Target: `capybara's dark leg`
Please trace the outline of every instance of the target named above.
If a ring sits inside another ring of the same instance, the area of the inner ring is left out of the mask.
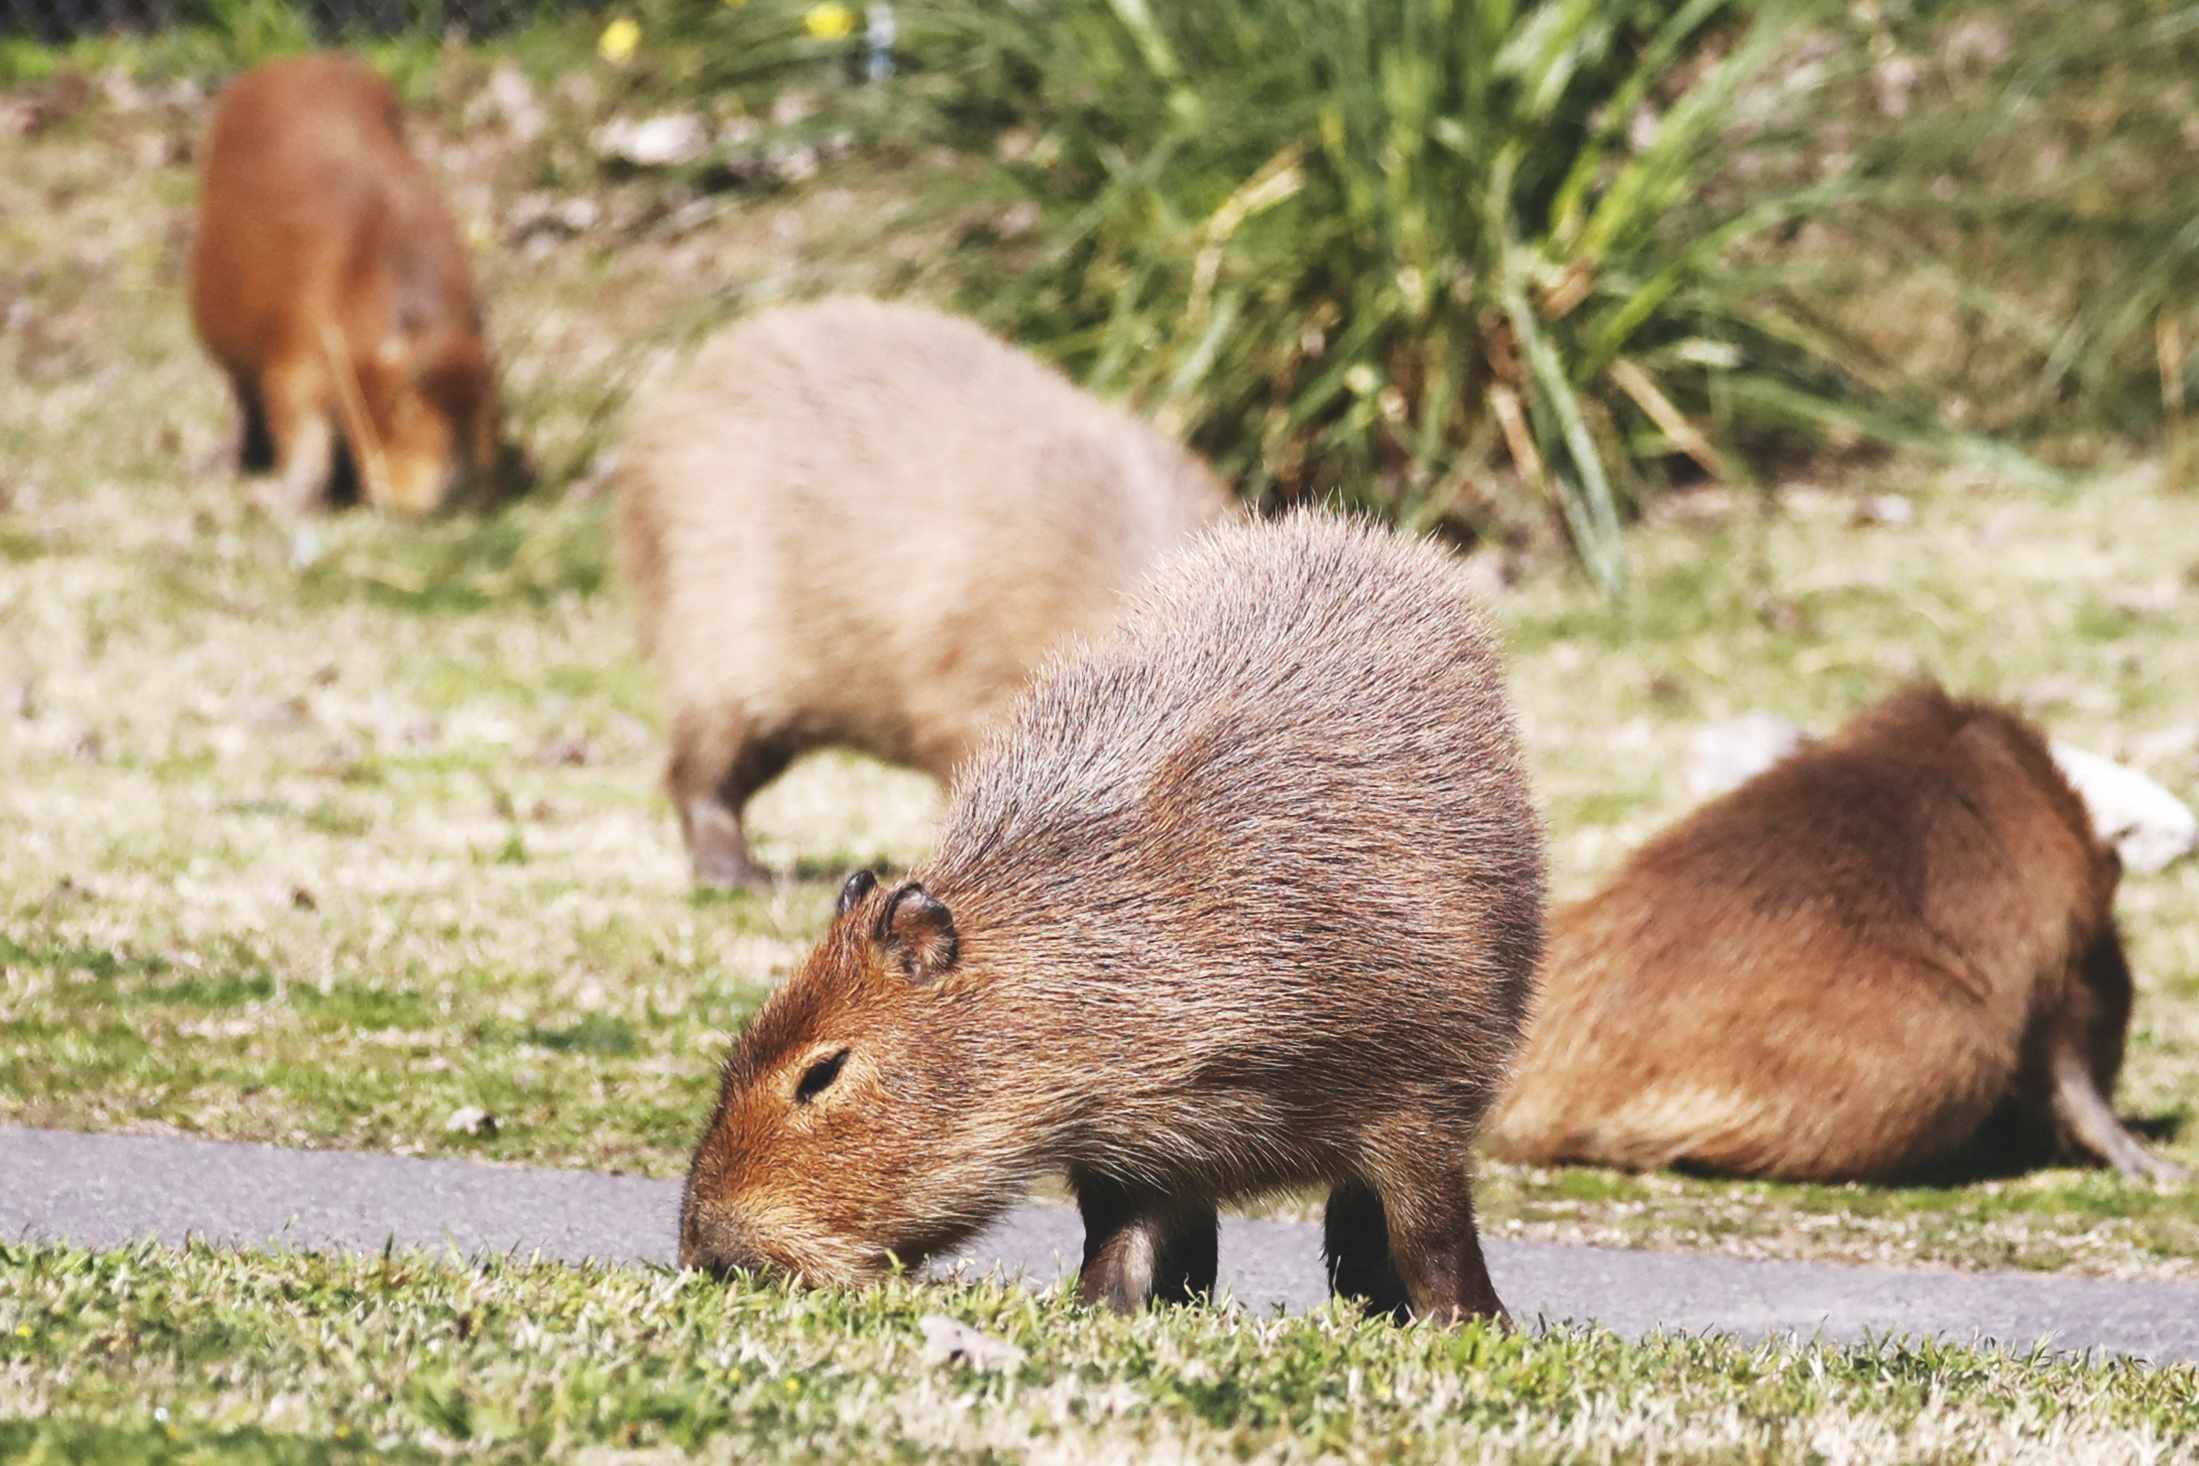
[[[1410,1317],[1406,1287],[1393,1261],[1386,1219],[1379,1194],[1368,1183],[1355,1179],[1339,1183],[1330,1192],[1324,1216],[1323,1251],[1332,1295],[1359,1299],[1370,1315],[1388,1314],[1401,1324]]]
[[[698,884],[739,888],[763,885],[768,877],[752,860],[742,827],[742,812],[750,796],[785,770],[796,749],[787,741],[753,738],[745,719],[729,709],[710,714],[685,710],[674,717],[667,781]]]
[[[1087,1305],[1106,1305],[1121,1313],[1134,1311],[1153,1301],[1180,1303],[1211,1297],[1217,1276],[1217,1215],[1210,1203],[1178,1201],[1124,1186],[1106,1178],[1080,1173],[1075,1179],[1079,1208],[1086,1231],[1078,1297]]]
[[[2062,991],[2060,1005],[2040,1017],[2031,1037],[2016,1097],[2024,1112],[2043,1116],[2063,1150],[2110,1165],[2123,1175],[2162,1180],[2187,1180],[2189,1171],[2154,1152],[2116,1118],[2109,1100],[2121,1065],[2134,988],[2118,934],[2110,927],[2083,956]]]
[[[263,474],[273,470],[276,459],[275,445],[269,429],[266,413],[256,386],[249,378],[242,375],[231,378],[240,418],[240,433],[238,449],[238,469],[248,474]]]
[[[1465,1156],[1430,1155],[1399,1170],[1386,1170],[1378,1183],[1390,1238],[1392,1255],[1414,1317],[1445,1324],[1473,1316],[1509,1321],[1486,1269],[1475,1220]]]

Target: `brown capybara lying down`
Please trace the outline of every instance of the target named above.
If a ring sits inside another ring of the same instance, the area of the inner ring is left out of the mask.
[[[1293,1184],[1331,1185],[1325,1240],[1334,1286],[1383,1310],[1445,1319],[1500,1311],[1476,1237],[1466,1150],[1515,1046],[1541,937],[1542,847],[1495,649],[1454,559],[1436,549],[1329,516],[1300,513],[1281,521],[1225,525],[1164,562],[1111,634],[1053,660],[957,777],[935,855],[908,880],[849,879],[823,942],[737,1040],[684,1193],[679,1251],[690,1267],[776,1267],[812,1282],[858,1283],[951,1246],[987,1223],[1043,1174],[1067,1172],[1086,1226],[1082,1298],[1122,1308],[1209,1292],[1216,1276],[1216,1202]]]
[[[2108,1105],[2123,1053],[2134,991],[2110,908],[2121,870],[2037,732],[2009,711],[1920,685],[1900,692],[1696,812],[1637,851],[1599,894],[1554,915],[1536,1015],[1517,1072],[1488,1129],[1490,1153],[1512,1160],[1668,1167],[1800,1180],[1894,1179],[1956,1158],[1992,1120],[1995,1135],[2043,1127],[2064,1146],[2138,1176],[2181,1174],[2122,1127]]]
[[[203,149],[199,219],[191,262],[191,308],[202,343],[231,380],[243,421],[242,467],[279,472],[284,500],[297,509],[318,506],[352,486],[372,505],[411,516],[437,509],[465,474],[498,466],[498,419],[493,372],[465,247],[432,179],[408,148],[398,98],[381,76],[342,55],[314,55],[268,62],[240,76],[221,94]]]
[[[1057,372],[964,321],[912,306],[844,299],[768,311],[718,336],[645,409],[628,435],[621,489],[623,560],[637,597],[643,642],[660,674],[670,727],[669,788],[699,880],[735,886],[759,881],[740,823],[745,802],[805,750],[838,743],[946,778],[1051,647],[1068,635],[1098,631],[1116,613],[1120,592],[1166,548],[1226,512],[1227,492],[1202,465],[1159,433],[1082,393]]]

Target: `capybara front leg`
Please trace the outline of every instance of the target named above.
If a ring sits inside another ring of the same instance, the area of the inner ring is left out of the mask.
[[[1184,1303],[1212,1296],[1217,1274],[1217,1215],[1211,1204],[1176,1201],[1096,1176],[1080,1174],[1075,1180],[1079,1209],[1086,1230],[1079,1300],[1088,1305],[1105,1305],[1119,1312],[1134,1312],[1152,1301]]]
[[[301,364],[269,372],[262,380],[261,404],[278,474],[277,507],[294,513],[325,507],[329,501],[337,447],[324,378],[317,370]]]
[[[2092,1065],[2077,1042],[2057,1035],[2050,1058],[2050,1108],[2065,1143],[2115,1168],[2120,1174],[2160,1181],[2181,1181],[2191,1178],[2188,1169],[2156,1153],[2122,1124],[2096,1082]]]
[[[1411,1317],[1406,1288],[1393,1259],[1387,1224],[1380,1195],[1366,1182],[1354,1179],[1337,1184],[1331,1191],[1324,1214],[1323,1253],[1332,1295],[1358,1299],[1370,1315],[1388,1315],[1401,1324]]]
[[[1396,1270],[1403,1283],[1413,1317],[1446,1324],[1475,1316],[1509,1322],[1489,1276],[1476,1227],[1468,1173],[1463,1155],[1446,1155],[1412,1163],[1406,1171],[1387,1174],[1378,1182]]]

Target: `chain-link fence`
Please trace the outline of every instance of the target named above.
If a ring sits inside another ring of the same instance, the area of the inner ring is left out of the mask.
[[[15,36],[54,42],[113,32],[148,32],[192,24],[232,29],[250,12],[271,13],[298,23],[321,40],[416,31],[438,34],[453,30],[476,35],[494,32],[551,7],[555,0],[0,0],[0,37]]]

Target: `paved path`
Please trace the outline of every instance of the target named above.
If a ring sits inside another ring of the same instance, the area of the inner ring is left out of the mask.
[[[0,1127],[0,1239],[47,1239],[104,1247],[150,1237],[173,1243],[190,1236],[223,1246],[377,1252],[386,1245],[625,1263],[670,1262],[677,1185],[638,1178],[157,1137],[101,1136]],[[2115,1282],[2031,1274],[1967,1274],[1494,1241],[1487,1248],[1499,1291],[1519,1318],[1597,1322],[1632,1337],[1657,1329],[1854,1340],[1866,1333],[1925,1333],[2022,1349],[2041,1339],[2064,1349],[2095,1349],[2164,1361],[2199,1361],[2199,1284]],[[1222,1288],[1240,1304],[1258,1311],[1304,1308],[1323,1297],[1316,1226],[1229,1218],[1222,1225]],[[1074,1213],[1057,1205],[1022,1207],[959,1255],[964,1266],[1050,1280],[1075,1266],[1081,1236]]]

